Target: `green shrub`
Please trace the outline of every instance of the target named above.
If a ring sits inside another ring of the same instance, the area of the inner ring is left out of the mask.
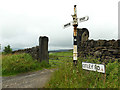
[[[4,48],[3,52],[4,50],[4,54],[8,54],[12,52],[12,48],[11,50],[10,45],[9,45],[5,47]]]

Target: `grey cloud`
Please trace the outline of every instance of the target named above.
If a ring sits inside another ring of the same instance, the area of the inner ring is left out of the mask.
[[[72,18],[71,16],[73,8],[72,7],[72,3],[70,6],[68,3],[68,7],[65,7],[66,5],[64,2],[64,7],[60,7],[63,4],[60,4],[57,6],[58,4],[54,5],[57,7],[50,7],[52,4],[50,6],[46,7],[43,8],[45,8],[43,11],[42,7],[38,7],[42,4],[37,4],[37,8],[33,7],[29,7],[33,4],[31,3],[27,9],[26,9],[26,5],[23,7],[21,8],[24,9],[24,8],[29,11],[27,12],[22,12],[20,6],[16,7],[18,8],[18,13],[16,13],[17,9],[15,9],[15,11],[11,9],[11,11],[10,13],[8,8],[8,10],[9,11],[0,9],[0,28],[1,34],[0,38],[2,38],[2,43],[3,47],[9,44],[14,48],[23,48],[35,46],[39,44],[38,39],[39,41],[39,36],[43,36],[44,35],[49,37],[49,46],[50,50],[52,48],[71,48],[73,45],[73,28],[72,26],[63,30],[62,25],[66,23],[66,21],[68,22],[72,20]],[[115,38],[116,39],[118,34],[117,31],[116,25],[113,25],[117,23],[109,20],[115,20],[110,18],[103,17],[103,20],[98,16],[103,13],[97,11],[92,13],[91,9],[90,9],[87,7],[88,9],[77,8],[79,9],[78,11],[80,15],[84,13],[84,14],[88,14],[90,17],[90,19],[86,22],[80,23],[78,27],[83,28],[88,28],[88,29],[90,33],[90,38],[97,39],[111,39]],[[102,15],[102,16],[106,15],[107,17],[107,12]],[[92,7],[93,11],[95,10],[97,10]],[[19,13],[19,10],[21,10],[21,13]],[[81,13],[81,10],[85,11]],[[65,1],[61,1],[59,2],[63,2]],[[30,10],[31,8],[32,10],[32,11]],[[35,4],[36,5],[37,1]],[[104,26],[103,24],[104,22]]]

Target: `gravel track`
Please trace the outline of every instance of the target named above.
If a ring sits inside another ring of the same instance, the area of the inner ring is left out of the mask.
[[[46,69],[42,70],[33,72],[23,73],[25,74],[20,74],[16,76],[2,77],[2,88],[43,88],[48,81],[49,81],[52,74],[56,69]]]

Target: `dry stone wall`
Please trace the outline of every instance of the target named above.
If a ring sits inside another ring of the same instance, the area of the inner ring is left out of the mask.
[[[78,33],[76,34],[78,34],[77,38],[78,52],[78,56],[85,57],[89,56],[89,55],[94,57],[95,58],[100,58],[101,61],[106,60],[110,60],[110,59],[114,61],[116,59],[120,59],[120,40],[90,40],[88,39],[89,35],[89,31],[85,28],[79,28],[77,29]]]
[[[34,47],[25,49],[23,49],[17,50],[12,52],[13,54],[16,53],[28,53],[35,59],[39,60],[38,56],[39,58],[39,46]]]
[[[16,53],[28,53],[35,59],[41,62],[42,61],[44,60],[49,63],[48,57],[49,59],[48,50],[48,37],[44,36],[40,36],[39,41],[39,46],[34,47],[25,49],[17,50],[12,52],[13,54]]]

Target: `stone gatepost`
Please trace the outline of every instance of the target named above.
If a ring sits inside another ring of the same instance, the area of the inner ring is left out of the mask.
[[[88,41],[89,36],[89,32],[87,28],[77,28],[77,45],[78,57],[80,54],[80,50],[81,52],[84,48],[81,47],[84,42]]]
[[[77,28],[77,38],[80,43],[82,43],[88,40],[89,36],[89,32],[87,28]]]
[[[40,36],[39,39],[39,58],[40,62],[43,61],[47,61],[45,62],[49,63],[49,59],[48,56],[49,58],[48,49],[48,37],[44,36]]]

